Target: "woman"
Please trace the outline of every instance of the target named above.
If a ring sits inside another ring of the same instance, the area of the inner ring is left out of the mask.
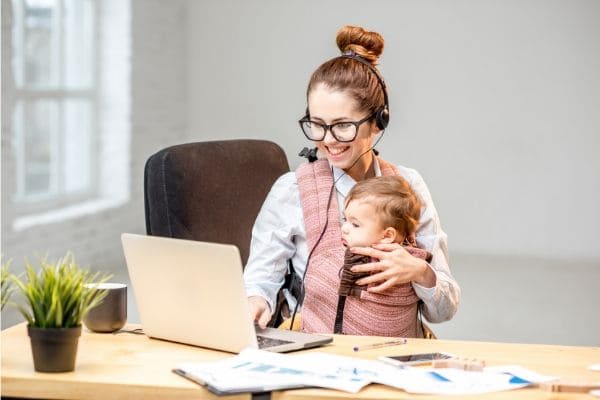
[[[375,66],[384,46],[384,41],[380,34],[359,27],[347,26],[338,31],[336,41],[342,55],[324,63],[312,74],[307,91],[307,115],[299,122],[306,137],[314,142],[320,158],[314,162],[302,164],[297,171],[285,174],[276,181],[265,201],[254,226],[249,259],[244,274],[252,319],[264,328],[270,319],[278,291],[282,286],[289,259],[298,276],[304,277],[304,298],[302,306],[302,331],[323,333],[333,332],[339,283],[339,272],[343,263],[344,247],[340,238],[341,210],[346,195],[356,182],[380,175],[399,175],[406,179],[423,203],[416,239],[418,245],[433,254],[431,262],[412,256],[398,244],[381,244],[351,249],[353,253],[372,257],[377,261],[353,267],[354,272],[368,273],[356,284],[368,286],[363,298],[345,306],[344,332],[349,334],[395,336],[422,336],[415,319],[419,304],[426,319],[432,322],[448,321],[455,313],[459,302],[460,290],[448,267],[447,241],[427,187],[416,170],[390,164],[377,156],[373,149],[377,136],[383,133],[389,119],[386,87]],[[288,299],[292,306],[295,299]]]

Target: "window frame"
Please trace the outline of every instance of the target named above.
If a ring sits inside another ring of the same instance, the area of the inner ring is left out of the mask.
[[[63,17],[65,9],[65,0],[56,0],[52,25],[53,34],[51,62],[55,63],[52,81],[55,85],[42,86],[24,83],[24,75],[25,45],[24,41],[25,31],[24,0],[12,0],[13,9],[12,44],[12,66],[14,77],[14,102],[12,131],[14,160],[16,172],[13,198],[15,215],[20,216],[43,212],[96,198],[99,194],[99,184],[100,162],[97,151],[92,151],[100,145],[98,120],[99,86],[98,70],[95,66],[98,59],[101,45],[98,34],[99,13],[97,0],[88,0],[91,4],[91,15],[92,25],[89,45],[93,47],[90,54],[89,64],[91,68],[89,87],[83,88],[69,88],[65,82],[65,74],[67,61],[64,49],[66,41],[65,25],[67,20]],[[51,132],[52,150],[50,158],[50,178],[49,189],[44,193],[26,193],[26,178],[25,174],[26,152],[25,138],[27,134],[23,125],[24,117],[17,115],[23,112],[28,105],[34,106],[39,101],[55,102],[56,106],[56,125]],[[68,100],[79,100],[89,104],[89,143],[90,167],[89,184],[85,189],[68,193],[65,188],[64,159],[62,150],[67,140],[64,116]]]

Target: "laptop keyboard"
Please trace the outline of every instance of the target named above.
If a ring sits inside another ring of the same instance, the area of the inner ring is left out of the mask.
[[[288,341],[259,335],[257,335],[258,346],[260,350],[261,349],[277,346],[292,343],[292,341]]]

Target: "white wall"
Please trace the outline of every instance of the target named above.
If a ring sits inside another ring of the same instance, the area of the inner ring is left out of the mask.
[[[428,182],[454,254],[510,255],[543,258],[600,260],[597,227],[600,222],[600,160],[596,155],[600,146],[600,2],[593,0],[537,0],[371,1],[255,1],[209,0],[188,2],[187,69],[187,128],[192,140],[239,137],[266,138],[283,145],[293,166],[301,162],[296,154],[306,143],[295,122],[305,110],[305,90],[310,74],[322,62],[337,55],[335,31],[344,24],[358,24],[383,33],[387,43],[380,66],[390,90],[391,123],[379,147],[385,158],[418,169]]]

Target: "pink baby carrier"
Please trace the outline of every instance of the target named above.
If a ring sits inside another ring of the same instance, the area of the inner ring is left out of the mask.
[[[338,291],[340,284],[340,271],[343,265],[345,249],[341,242],[341,229],[339,219],[339,211],[335,189],[332,191],[333,179],[328,160],[322,159],[311,163],[302,164],[296,171],[299,187],[309,251],[318,243],[311,256],[304,282],[305,293],[302,311],[302,330],[307,332],[324,333],[334,332],[339,296]],[[420,337],[417,321],[418,305],[419,300],[410,282],[392,288],[384,293],[370,293],[365,290],[361,291],[360,296],[347,296],[344,306],[342,332],[349,335],[361,335],[407,337]],[[401,175],[394,166],[378,158],[382,175]],[[319,238],[326,222],[327,226],[321,240]],[[329,195],[333,197],[329,202]]]

